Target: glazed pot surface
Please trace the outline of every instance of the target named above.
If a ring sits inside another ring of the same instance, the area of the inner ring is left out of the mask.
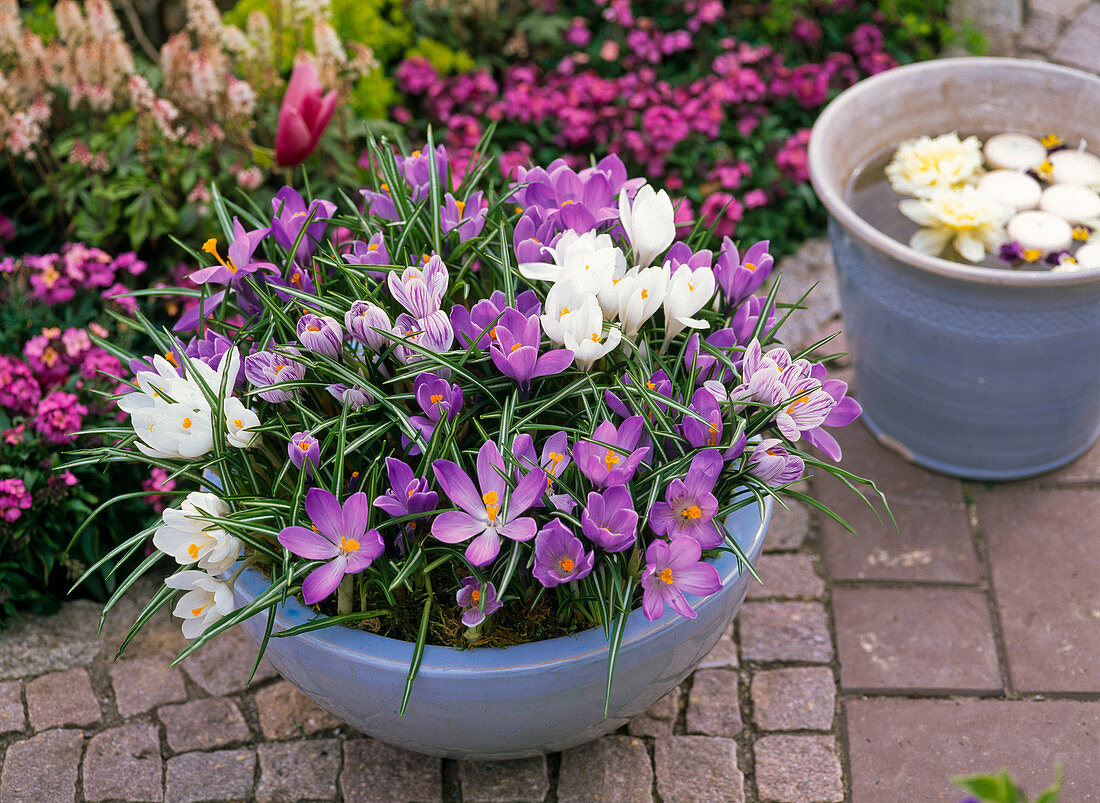
[[[1064,273],[973,267],[922,254],[888,237],[857,216],[843,197],[854,170],[908,138],[952,132],[988,135],[1010,130],[1040,136],[1054,132],[1070,142],[1100,143],[1100,78],[1074,70],[1026,60],[963,58],[909,65],[863,81],[834,100],[815,124],[809,148],[811,180],[828,211],[846,332],[853,359],[855,392],[864,408],[864,421],[884,443],[918,464],[952,475],[981,480],[1011,480],[1050,471],[1087,451],[1100,431],[1100,268]]]
[[[397,716],[414,645],[339,626],[269,641],[266,655],[282,675],[322,707],[350,725],[390,744],[430,755],[477,760],[511,759],[564,750],[608,733],[642,713],[687,676],[728,629],[752,578],[747,569],[739,572],[736,557],[724,552],[714,563],[724,584],[720,591],[706,598],[687,597],[697,612],[697,619],[686,619],[667,608],[664,617],[651,622],[638,609],[629,616],[616,670],[608,717],[603,716],[608,648],[602,628],[594,628],[572,636],[504,648],[476,648],[463,651],[428,645],[404,717]],[[755,505],[736,511],[727,521],[727,528],[752,562],[759,556],[773,505],[769,498],[763,512]],[[278,609],[274,632],[298,625],[316,618],[316,614],[292,598]],[[270,585],[258,571],[246,570],[237,580],[234,597],[239,608]],[[267,617],[258,615],[242,623],[252,640],[261,641]]]

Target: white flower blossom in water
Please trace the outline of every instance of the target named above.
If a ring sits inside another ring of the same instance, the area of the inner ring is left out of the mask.
[[[959,186],[977,175],[982,167],[981,142],[974,135],[961,141],[955,132],[933,138],[926,136],[904,142],[898,147],[893,159],[884,170],[893,190],[899,194],[927,197],[936,191]]]
[[[938,191],[929,198],[904,200],[899,203],[899,211],[908,218],[922,226],[910,239],[909,244],[914,249],[933,256],[940,255],[950,244],[964,258],[971,262],[978,262],[1000,245],[1005,239],[1004,226],[1013,213],[1012,209],[1000,203],[987,194],[969,185],[958,189]]]

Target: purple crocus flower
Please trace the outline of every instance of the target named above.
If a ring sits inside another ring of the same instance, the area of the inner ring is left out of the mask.
[[[411,194],[414,201],[418,202],[428,197],[430,193],[431,169],[428,150],[414,150],[409,157],[397,157],[397,169],[412,190]],[[448,188],[447,176],[448,172],[448,155],[444,145],[438,145],[435,149],[436,170],[439,184],[444,189]]]
[[[538,263],[545,262],[549,255],[545,251],[546,247],[551,243],[555,235],[555,229],[552,221],[548,221],[546,211],[539,207],[531,207],[525,210],[516,224],[513,235],[513,244],[517,260],[520,264],[534,262]]]
[[[552,350],[540,356],[538,352],[542,334],[542,329],[539,317],[535,315],[525,316],[517,310],[509,308],[505,310],[494,329],[496,337],[492,339],[489,349],[491,358],[497,369],[514,380],[523,392],[528,391],[533,378],[560,373],[573,362],[573,352],[566,348]]]
[[[408,346],[402,345],[400,341],[416,344],[422,349],[435,353],[441,353],[449,351],[453,343],[454,336],[449,317],[441,310],[437,310],[427,316],[419,319],[405,313],[400,314],[395,321],[393,332],[398,342],[394,352],[398,359],[407,364],[423,357],[422,351]]]
[[[634,416],[625,420],[617,429],[609,419],[602,422],[595,430],[590,439],[578,441],[573,448],[573,458],[578,467],[597,489],[617,485],[625,485],[633,476],[640,464],[650,452],[650,446],[635,448],[643,432],[643,420],[641,416]]]
[[[314,200],[307,205],[299,193],[291,187],[285,185],[272,200],[273,215],[271,230],[277,243],[289,253],[308,219],[309,223],[302,238],[297,252],[290,255],[301,264],[308,264],[322,239],[329,222],[336,212],[336,204],[326,200]]]
[[[387,221],[398,221],[400,217],[393,200],[390,187],[385,183],[381,183],[379,192],[368,188],[361,190],[365,203],[364,214],[372,215]]]
[[[302,587],[303,600],[309,605],[316,604],[334,592],[345,575],[364,571],[384,550],[384,542],[377,529],[367,530],[369,503],[365,493],[359,492],[349,497],[343,505],[329,491],[316,487],[310,489],[305,499],[305,509],[316,530],[300,526],[285,527],[279,534],[278,539],[281,545],[293,554],[312,560],[328,561],[305,577]]]
[[[620,485],[607,488],[602,494],[590,491],[581,515],[582,532],[588,539],[608,552],[620,552],[633,546],[636,541],[638,516],[629,492],[625,486]]]
[[[487,211],[482,205],[482,192],[472,193],[466,201],[456,200],[451,193],[446,193],[444,197],[444,205],[440,210],[442,230],[445,234],[456,230],[461,243],[478,236],[484,228]]]
[[[802,476],[805,467],[803,459],[789,453],[779,439],[764,439],[754,446],[746,465],[749,472],[768,485],[778,487],[794,482]]]
[[[226,336],[207,328],[203,337],[194,337],[187,344],[183,353],[190,359],[199,361],[212,368],[216,368],[221,364],[223,355],[233,347],[232,340]],[[234,387],[238,386],[245,380],[244,366],[242,363],[236,377],[232,377]],[[142,370],[152,370],[150,366]]]
[[[690,371],[694,364],[696,371],[696,384],[700,385],[709,380],[716,380],[726,385],[733,380],[733,371],[729,366],[708,350],[700,346],[700,333],[693,333],[688,339],[684,359],[684,367]],[[736,349],[739,344],[737,333],[733,329],[728,328],[715,331],[705,339],[705,344],[713,349],[725,352],[732,363],[737,364],[741,355]]]
[[[488,583],[483,587],[475,577],[469,576],[461,580],[461,586],[456,595],[457,604],[465,610],[461,618],[464,625],[470,628],[478,627],[487,617],[501,608],[503,604],[498,600],[497,592],[492,583]],[[484,594],[484,604],[481,603]]]
[[[712,492],[723,465],[722,455],[715,449],[708,449],[694,456],[684,480],[673,479],[666,488],[665,501],[654,503],[649,512],[649,525],[656,534],[673,537],[688,536],[707,549],[721,545],[725,536],[713,520],[719,504]]]
[[[520,516],[542,495],[545,486],[542,472],[533,471],[524,477],[506,499],[507,487],[504,463],[495,442],[487,441],[478,452],[477,471],[480,494],[468,475],[456,463],[441,459],[433,462],[433,470],[443,491],[460,509],[439,514],[432,522],[432,535],[446,543],[458,543],[473,539],[465,551],[466,559],[474,566],[485,566],[492,562],[500,552],[500,537],[526,542],[536,535],[537,526],[533,518]]]
[[[747,344],[752,337],[753,332],[761,316],[765,316],[766,320],[760,336],[766,338],[774,330],[777,321],[774,303],[765,310],[766,298],[754,295],[738,306],[731,321],[730,329],[734,332],[737,342],[742,345]]]
[[[257,393],[262,399],[275,403],[287,401],[297,393],[298,389],[278,387],[282,383],[301,381],[305,374],[305,366],[277,353],[270,351],[259,351],[245,358],[245,375],[250,384],[258,388],[271,388]],[[298,354],[293,348],[287,347],[285,351]]]
[[[411,468],[405,462],[388,456],[385,461],[391,488],[386,493],[375,498],[373,504],[396,518],[407,516],[422,516],[437,509],[438,496],[436,492],[430,491],[427,479],[416,477]],[[416,520],[406,522],[411,529],[416,529]]]
[[[296,468],[304,470],[308,479],[313,475],[320,462],[320,448],[318,442],[308,430],[292,434],[288,447],[288,453],[291,461]]]
[[[203,250],[213,255],[219,264],[192,272],[188,277],[197,284],[212,283],[228,285],[239,281],[242,277],[260,270],[278,274],[278,270],[272,263],[252,261],[254,252],[270,231],[267,227],[248,232],[238,219],[233,218],[234,238],[227,250],[227,256],[224,261],[218,253],[216,238],[211,238],[204,243]]]
[[[316,287],[308,271],[301,265],[293,261],[286,270],[286,277],[271,277],[266,280],[280,301],[286,302],[294,300],[298,303],[304,303],[303,300],[286,291],[292,289],[312,295],[316,295]]]
[[[608,388],[604,393],[605,400],[614,413],[626,418],[636,414],[646,416],[651,422],[654,418],[654,414],[647,403],[636,401],[632,395],[625,401]],[[671,399],[672,395],[672,384],[665,371],[661,369],[654,373],[646,382],[646,388],[652,393]],[[662,402],[655,402],[655,406],[663,413],[667,411],[668,405]],[[633,384],[633,378],[628,374],[624,374],[623,383],[628,386]]]
[[[441,302],[449,284],[449,272],[440,258],[434,254],[426,260],[426,264],[411,266],[403,270],[400,276],[395,272],[390,272],[387,277],[388,286],[394,298],[415,318],[422,319],[440,309]]]
[[[371,403],[372,397],[365,389],[358,387],[351,387],[342,383],[337,383],[326,386],[326,391],[335,399],[339,401],[344,405],[354,410]]]
[[[392,325],[386,313],[382,308],[371,302],[362,300],[355,300],[352,304],[344,319],[346,329],[354,339],[376,352],[382,352],[392,340],[385,332],[391,332]],[[375,329],[384,330],[380,332]]]
[[[524,433],[519,435],[513,440],[512,449],[513,455],[521,462],[521,467],[516,469],[517,480],[521,474],[533,469],[543,470],[547,478],[546,489],[550,489],[553,479],[559,478],[570,463],[567,432],[560,431],[547,438],[543,445],[540,457],[536,458],[534,443],[530,434]]]
[[[338,321],[332,317],[306,313],[299,319],[296,329],[299,341],[304,348],[330,358],[336,358],[340,355],[343,338],[343,332]]]
[[[488,299],[481,299],[469,309],[457,303],[452,307],[450,317],[453,329],[461,345],[466,349],[476,337],[478,349],[487,349],[495,335],[492,327],[498,320],[502,312],[509,308],[507,298],[503,292],[495,290]],[[524,291],[517,296],[515,308],[526,317],[541,314],[541,303],[534,291]]]
[[[648,620],[657,620],[663,615],[666,603],[685,618],[693,619],[697,616],[684,594],[709,595],[721,589],[721,582],[717,570],[711,565],[701,561],[701,549],[699,543],[691,538],[676,538],[670,543],[655,541],[647,548],[646,557],[647,563],[640,582],[643,589],[643,612]]]
[[[862,406],[854,399],[847,396],[847,383],[834,379],[828,379],[826,367],[818,363],[813,363],[810,368],[810,377],[821,383],[821,389],[833,398],[835,404],[819,427],[807,430],[802,433],[806,441],[817,448],[834,461],[839,461],[842,456],[842,450],[836,439],[822,428],[845,426],[851,423],[862,414]]]
[[[438,423],[445,418],[449,422],[453,422],[463,404],[463,393],[460,387],[432,373],[425,372],[418,375],[414,383],[414,396],[425,416],[412,416],[409,420],[426,443],[430,441]],[[402,446],[412,455],[421,454],[420,446],[402,434]]]
[[[714,267],[714,273],[728,308],[740,304],[757,290],[769,276],[774,264],[774,258],[768,253],[769,241],[759,241],[748,248],[743,257],[739,255],[738,250],[730,238],[726,236]]]
[[[583,543],[558,519],[553,519],[550,523],[541,529],[535,537],[533,576],[545,587],[552,587],[584,578],[593,570],[595,552],[585,552]]]
[[[683,267],[693,270],[703,267],[711,268],[714,254],[708,249],[704,249],[697,252],[692,252],[689,246],[683,242],[676,242],[669,249],[662,263],[670,268],[670,273],[674,274],[679,269]]]
[[[356,240],[351,243],[350,247],[343,255],[344,261],[350,265],[373,266],[388,266],[393,264],[381,232],[377,232],[367,241]],[[372,278],[379,279],[383,278],[385,271],[367,271],[366,274]]]
[[[788,440],[795,442],[801,439],[803,432],[821,427],[836,404],[836,400],[828,393],[823,390],[820,382],[808,376],[800,378],[796,372],[797,364],[789,368],[780,379],[780,385],[783,389],[775,400],[783,405],[777,410],[775,421],[777,427]]]
[[[684,437],[693,448],[700,448],[706,446],[717,446],[722,437],[723,429],[722,412],[716,399],[708,390],[701,388],[694,392],[689,409],[704,419],[706,423],[691,415],[685,415],[682,421],[681,428]]]

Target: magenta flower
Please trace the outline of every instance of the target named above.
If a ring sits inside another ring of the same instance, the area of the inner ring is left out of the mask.
[[[388,332],[392,330],[392,325],[386,313],[382,308],[371,302],[362,300],[356,300],[352,304],[344,319],[346,329],[354,339],[376,352],[382,352],[392,340],[385,333],[374,330],[379,329]]]
[[[75,432],[79,430],[84,416],[88,415],[88,408],[80,403],[76,395],[56,390],[40,400],[37,407],[34,428],[46,442],[54,444],[68,443],[75,439]]]
[[[577,442],[573,448],[573,458],[581,472],[598,488],[625,484],[630,481],[640,464],[650,452],[650,447],[635,448],[643,432],[643,421],[640,415],[626,419],[617,429],[609,419],[601,423],[595,430],[590,439]]]
[[[684,617],[693,619],[697,616],[684,594],[709,595],[721,589],[721,582],[717,570],[711,565],[701,561],[701,549],[699,543],[691,538],[676,538],[670,543],[655,540],[646,551],[647,564],[640,581],[643,589],[643,612],[647,619],[655,620],[661,617],[667,604]]]
[[[477,337],[477,348],[487,349],[496,337],[493,327],[503,312],[508,309],[507,298],[503,292],[495,290],[488,299],[481,299],[469,309],[459,304],[453,305],[450,315],[452,326],[460,344],[466,349]],[[516,298],[516,309],[526,317],[541,314],[541,303],[535,293],[531,290],[520,293]]]
[[[340,355],[343,339],[343,331],[338,321],[332,317],[306,313],[299,320],[296,327],[297,334],[299,341],[304,348],[330,358],[336,358]]]
[[[276,386],[282,383],[302,380],[305,374],[305,367],[282,355],[267,351],[259,351],[246,357],[244,361],[245,376],[253,387],[264,388],[274,386],[257,394],[264,400],[277,403],[289,400],[297,393],[298,388],[281,388]]]
[[[279,534],[278,542],[293,554],[312,560],[327,561],[323,565],[313,570],[305,579],[302,586],[302,596],[307,605],[314,605],[334,592],[345,575],[358,573],[366,569],[384,550],[384,542],[377,529],[368,529],[369,504],[366,494],[361,492],[351,495],[342,506],[334,495],[325,489],[311,488],[306,496],[305,509],[316,530],[300,526],[285,527]]]
[[[197,284],[211,283],[227,285],[236,282],[245,276],[260,270],[278,275],[278,269],[271,263],[253,261],[253,254],[271,230],[267,227],[247,232],[237,218],[233,218],[234,238],[227,250],[227,255],[224,261],[218,252],[216,238],[211,238],[204,243],[203,250],[213,256],[219,264],[197,270],[191,273],[189,278]]]
[[[0,355],[0,405],[16,413],[28,413],[36,407],[41,397],[41,389],[29,365],[12,356]]]
[[[373,501],[374,506],[383,510],[396,518],[407,516],[421,516],[437,509],[438,494],[430,490],[426,479],[416,477],[406,462],[390,457],[386,457],[386,466],[391,488],[383,495],[377,496]],[[415,527],[416,521],[409,521],[408,526]]]
[[[726,236],[714,268],[715,276],[727,306],[732,307],[738,305],[760,288],[771,273],[775,260],[768,252],[769,244],[767,240],[757,242],[748,248],[743,256],[740,256],[738,250],[732,241]]]
[[[275,139],[275,160],[281,167],[294,167],[302,163],[315,148],[334,112],[337,100],[337,93],[334,89],[324,95],[316,69],[311,62],[303,61],[295,65],[280,109]]]
[[[625,401],[609,389],[604,394],[605,400],[613,412],[625,418],[635,415],[643,415],[652,422],[654,414],[649,402],[639,401],[630,395]],[[646,383],[646,388],[650,393],[672,399],[672,384],[665,371],[661,369],[652,374]],[[653,402],[656,408],[666,413],[668,406],[665,402]],[[623,383],[628,386],[633,384],[633,380],[629,374],[624,374]]]
[[[594,552],[585,552],[583,543],[558,519],[553,519],[550,523],[541,529],[535,537],[535,558],[532,574],[544,587],[552,587],[584,578],[591,572],[594,564]]]
[[[320,449],[318,441],[307,430],[293,434],[288,444],[288,453],[292,463],[297,469],[303,469],[306,473],[307,479],[313,475],[315,469],[320,465]]]
[[[779,439],[764,439],[754,446],[746,465],[749,472],[768,485],[775,487],[783,486],[798,480],[802,475],[805,467],[802,459],[789,453]]]
[[[433,470],[443,491],[460,509],[441,513],[433,521],[431,534],[444,543],[458,543],[473,539],[465,551],[466,558],[474,566],[485,566],[492,562],[500,552],[500,537],[526,542],[536,535],[537,525],[531,517],[520,517],[544,492],[543,473],[532,471],[519,482],[509,497],[503,460],[495,443],[487,440],[478,452],[477,471],[480,493],[464,470],[449,460],[434,460]]]
[[[533,378],[560,373],[573,362],[573,352],[566,348],[552,350],[540,356],[538,352],[542,334],[540,319],[537,315],[525,316],[517,310],[507,308],[494,328],[496,337],[491,339],[489,350],[492,361],[499,371],[515,381],[524,393],[529,389]]]
[[[32,502],[32,496],[26,489],[23,480],[12,478],[0,480],[0,519],[10,523],[16,521],[21,515],[23,510],[30,509]]]
[[[638,517],[629,492],[624,485],[609,487],[602,493],[590,492],[581,515],[582,532],[588,539],[608,552],[619,552],[630,548],[636,541]]]
[[[414,395],[425,416],[412,416],[409,420],[426,443],[431,440],[435,428],[442,419],[452,423],[463,405],[463,394],[461,388],[432,373],[425,372],[418,375],[414,383]],[[420,446],[407,436],[402,435],[402,446],[412,455],[421,454]]]
[[[502,605],[498,598],[496,590],[492,583],[488,583],[483,587],[475,577],[469,576],[461,580],[461,586],[456,595],[456,599],[459,606],[464,609],[462,620],[463,624],[471,628],[476,627],[482,623],[486,617],[500,609]],[[484,594],[484,604],[481,603]]]
[[[713,520],[719,504],[712,492],[723,465],[722,455],[715,449],[709,449],[697,454],[693,459],[684,480],[673,479],[666,488],[665,501],[654,503],[649,512],[649,525],[655,533],[675,538],[686,536],[698,542],[702,548],[715,548],[723,542],[725,536]]]

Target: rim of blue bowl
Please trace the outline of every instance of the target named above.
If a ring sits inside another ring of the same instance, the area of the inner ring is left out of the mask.
[[[426,645],[420,671],[423,675],[434,671],[475,673],[535,671],[607,655],[608,644],[601,627],[595,627],[573,635],[501,648],[491,647],[462,650],[434,645]],[[407,670],[414,644],[347,627],[335,626],[294,636],[289,639],[298,645],[346,659],[350,653],[369,657],[372,662]],[[648,621],[639,608],[630,614],[623,640],[624,645],[647,640],[678,624],[684,618],[668,608],[660,619]],[[774,503],[772,497],[766,497],[758,526],[741,536],[735,529],[731,531],[751,563],[761,554]],[[315,619],[317,614],[292,597],[277,609],[276,626],[284,629]],[[258,570],[248,569],[237,580],[239,591],[235,591],[246,605],[269,582]],[[715,561],[725,590],[730,582],[737,583],[742,573],[753,579],[746,569],[739,573],[737,556],[724,551]],[[703,598],[687,595],[699,616],[725,601],[721,592]],[[730,515],[759,510],[759,505],[751,505]]]
[[[808,148],[808,162],[811,184],[828,211],[837,221],[864,241],[902,262],[926,271],[973,283],[1007,286],[1046,287],[1071,286],[1092,283],[1100,279],[1100,267],[1068,272],[1037,271],[969,266],[922,253],[886,235],[856,214],[843,198],[843,187],[836,188],[826,177],[822,166],[826,161],[822,132],[844,113],[848,105],[865,95],[882,91],[910,76],[923,75],[926,80],[937,74],[952,74],[968,67],[995,66],[1006,69],[1019,69],[1035,73],[1062,74],[1096,85],[1100,90],[1100,77],[1076,69],[1028,59],[989,57],[959,57],[910,64],[891,69],[861,81],[842,92],[830,102],[814,124]]]

